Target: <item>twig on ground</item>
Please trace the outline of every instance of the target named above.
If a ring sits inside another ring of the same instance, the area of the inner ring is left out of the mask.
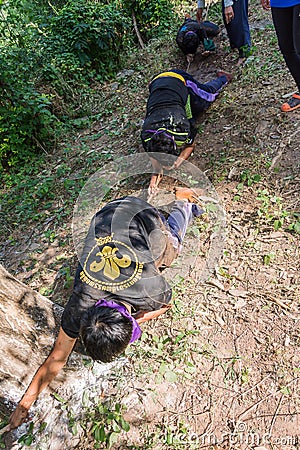
[[[42,149],[45,154],[49,155],[49,154],[45,148],[39,141],[39,140],[36,139],[35,136],[32,136],[32,138],[35,142],[38,147]]]
[[[295,135],[297,135],[299,133],[299,129],[296,129],[296,131],[294,133],[290,134],[288,138],[288,142],[286,143],[290,144]]]
[[[268,294],[266,294],[266,297],[275,303],[279,306],[285,309],[291,310],[291,307],[275,297],[272,296]]]
[[[276,392],[268,394],[267,396],[254,403],[254,404],[249,407],[243,412],[238,416],[238,420],[240,420],[243,418],[251,411],[269,398],[277,395],[281,393],[281,391],[279,388]],[[299,381],[299,378],[294,378],[289,382],[285,384],[285,387],[287,387],[296,381]]]
[[[219,289],[220,290],[225,292],[226,290],[222,283],[216,280],[212,279],[208,280],[207,279],[206,284],[207,284],[211,285]]]
[[[7,425],[0,430],[0,436],[4,434],[6,432],[10,431],[11,429],[11,427],[9,423],[8,425]]]
[[[273,158],[271,164],[269,168],[269,171],[272,171],[274,167],[278,160],[282,157],[284,149],[280,150],[278,154]]]
[[[283,393],[279,401],[273,416],[272,419],[269,430],[269,434],[271,437],[272,433],[273,427],[275,423],[278,413],[279,410],[281,406],[284,396]]]
[[[139,31],[137,25],[136,18],[134,13],[132,10],[132,16],[134,29],[136,33],[139,43],[142,49],[143,47],[144,49],[144,44]]]
[[[262,384],[269,378],[270,378],[271,374],[269,374],[260,381],[250,388],[243,392],[238,395],[235,399],[237,399],[247,394],[257,387]]]

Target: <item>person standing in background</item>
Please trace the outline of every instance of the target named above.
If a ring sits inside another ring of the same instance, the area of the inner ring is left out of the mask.
[[[281,109],[284,112],[290,112],[300,107],[300,0],[261,0],[262,7],[266,10],[271,9],[273,22],[277,36],[279,47],[289,70],[296,83],[298,89],[298,93],[294,93],[288,101],[282,104]]]
[[[251,39],[248,18],[248,0],[222,0],[222,9],[223,19],[230,43],[230,47],[233,49],[237,48],[239,53],[238,65],[242,64],[251,53]],[[203,18],[203,10],[205,6],[205,0],[198,0],[197,18],[198,22],[201,22]]]

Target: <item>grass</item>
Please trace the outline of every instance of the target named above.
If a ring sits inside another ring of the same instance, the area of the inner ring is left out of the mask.
[[[124,379],[141,380],[144,394],[148,388],[159,394],[160,387],[165,384],[189,395],[186,414],[177,406],[175,414],[171,407],[159,416],[160,423],[143,423],[138,427],[142,437],[141,445],[124,443],[123,449],[177,449],[187,445],[191,450],[199,448],[199,443],[191,442],[193,414],[195,404],[200,405],[193,416],[200,418],[205,417],[205,401],[213,425],[213,415],[227,416],[227,399],[233,391],[242,393],[263,379],[266,370],[273,375],[278,360],[272,356],[271,342],[280,346],[280,338],[285,332],[293,336],[292,326],[278,306],[257,292],[256,279],[262,269],[276,270],[283,262],[279,251],[261,242],[267,232],[281,231],[295,243],[300,230],[300,215],[294,208],[288,207],[275,182],[280,178],[280,173],[268,173],[275,148],[273,139],[268,139],[267,148],[258,140],[253,123],[262,120],[257,111],[267,99],[261,96],[274,78],[280,86],[287,75],[277,45],[273,27],[269,26],[263,31],[252,31],[255,51],[218,103],[209,110],[201,128],[198,145],[200,158],[205,162],[205,171],[218,190],[226,194],[226,206],[241,231],[229,230],[229,242],[222,262],[213,275],[225,289],[200,285],[188,277],[175,280],[172,310],[153,324],[145,324],[141,341],[127,348],[125,354],[135,375],[120,371],[115,397],[106,403],[98,399],[89,407],[84,407],[81,425],[85,431],[82,444],[86,448],[103,448],[127,431],[127,424],[123,420]],[[31,164],[3,177],[4,186],[1,192],[1,242],[11,248],[18,248],[34,229],[44,240],[43,248],[32,252],[27,270],[37,267],[39,255],[58,239],[60,249],[72,252],[69,228],[74,204],[86,180],[108,161],[118,156],[138,152],[140,144],[139,132],[148,93],[147,84],[154,74],[175,65],[184,67],[184,61],[175,46],[173,36],[162,40],[156,40],[143,50],[128,59],[128,68],[134,72],[117,83],[116,89],[110,85],[98,86],[85,99],[85,111],[89,111],[88,117],[77,118],[71,125],[76,128],[60,142],[56,155],[44,154],[32,159]],[[61,303],[66,301],[73,279],[74,263],[70,257],[59,254],[49,268],[63,277],[60,293]],[[244,307],[238,307],[238,298],[231,298],[226,284],[251,292]],[[58,400],[60,407],[66,406],[71,433],[77,433],[75,416],[70,405]],[[191,233],[200,238],[211,230],[203,222],[192,226]],[[278,128],[290,120],[273,112],[269,125]],[[220,22],[220,4],[210,8],[209,19]],[[281,382],[281,393],[287,397],[292,394],[284,376]],[[291,296],[293,286],[284,292],[287,277],[275,293]],[[254,346],[252,333],[262,344],[255,351],[245,346],[250,342]],[[242,99],[241,92],[252,92],[255,84],[259,101],[251,96]],[[234,163],[239,172],[231,181],[227,178]],[[41,285],[40,292],[46,295],[52,294],[52,287]],[[253,399],[244,395],[240,404],[245,409]],[[28,444],[34,432],[30,427],[22,442]],[[264,16],[256,4],[255,20],[262,20]],[[234,348],[245,336],[246,343],[241,351]],[[281,94],[271,85],[271,100]],[[219,135],[221,141],[220,152],[214,148]],[[197,398],[191,395],[191,384],[197,392]],[[213,409],[219,400],[223,410]],[[216,140],[210,142],[207,129]],[[272,380],[269,385],[276,390],[277,384]],[[217,391],[222,388],[224,393],[217,398]],[[190,4],[185,8],[194,10],[196,5]],[[278,316],[281,329],[276,333]],[[290,347],[281,347],[287,355]],[[231,129],[223,129],[224,122]],[[290,274],[288,264],[284,271]],[[121,191],[129,188],[125,183]],[[290,304],[297,301],[291,297]]]

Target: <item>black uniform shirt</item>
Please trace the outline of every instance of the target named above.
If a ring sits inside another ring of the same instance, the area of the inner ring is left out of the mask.
[[[126,197],[109,203],[96,214],[92,220],[88,234],[86,238],[83,253],[76,273],[73,292],[64,310],[61,324],[63,329],[68,336],[75,338],[79,336],[81,316],[101,298],[109,300],[126,302],[132,306],[133,312],[157,310],[170,302],[172,294],[171,288],[156,268],[149,237],[151,232],[160,228],[162,223],[158,211],[146,202],[138,198],[132,197]]]
[[[146,116],[142,128],[141,136],[144,149],[148,152],[148,141],[153,135],[153,131],[161,129],[166,129],[168,133],[173,134],[178,146],[189,143],[192,138],[191,125],[186,108],[189,101],[189,92],[184,82],[175,76],[160,76],[152,81],[149,87],[150,95],[147,104]],[[175,148],[173,154],[179,155],[181,149]]]

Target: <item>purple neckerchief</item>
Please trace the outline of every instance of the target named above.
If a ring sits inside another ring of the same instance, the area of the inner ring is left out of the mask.
[[[144,131],[155,135],[160,134],[162,134],[173,141],[174,149],[176,149],[176,146],[174,136],[170,135],[165,129],[154,130],[148,129]]]
[[[186,32],[186,35],[195,35],[197,34],[193,31],[190,31]]]
[[[133,318],[124,305],[121,305],[112,301],[107,301],[103,299],[101,299],[95,303],[95,307],[106,307],[114,309],[117,309],[122,315],[130,320],[132,324],[132,335],[129,343],[131,343],[135,341],[141,337],[142,333],[142,332],[136,320]]]

